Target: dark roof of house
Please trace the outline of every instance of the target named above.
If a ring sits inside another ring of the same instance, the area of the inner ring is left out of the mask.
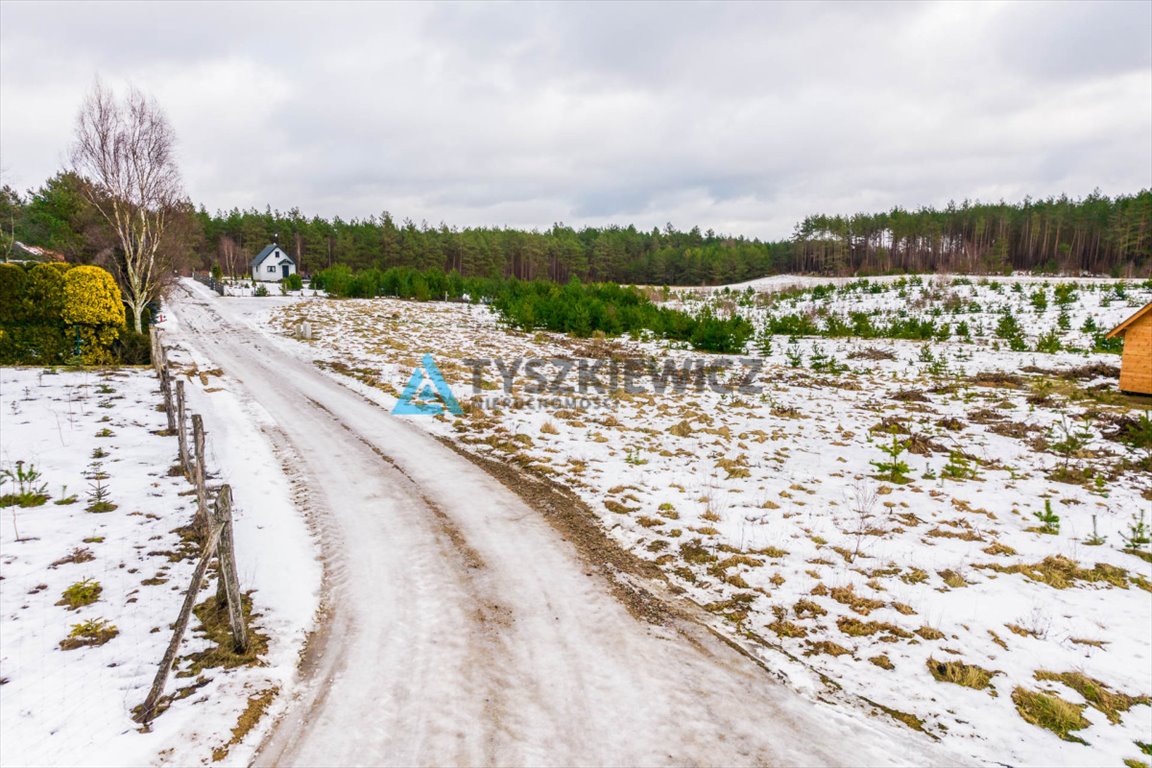
[[[1132,325],[1145,316],[1152,312],[1152,301],[1121,323],[1109,332],[1105,337],[1110,339],[1122,334]]]
[[[250,267],[256,267],[270,254],[279,247],[276,243],[267,245],[259,254],[258,253],[250,263]],[[295,262],[289,254],[281,248],[281,251],[289,262],[295,265]]]

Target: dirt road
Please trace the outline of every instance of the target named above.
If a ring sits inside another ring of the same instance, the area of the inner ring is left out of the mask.
[[[607,585],[541,517],[490,476],[403,418],[395,417],[317,371],[290,341],[273,337],[253,322],[265,305],[258,299],[221,299],[199,286],[185,283],[171,297],[182,337],[221,368],[241,397],[258,399],[277,423],[272,433],[286,452],[300,456],[325,556],[327,618],[305,661],[306,684],[257,758],[264,765],[817,765],[955,764],[956,757],[938,752],[929,740],[904,728],[811,703],[699,628],[642,624],[616,600]]]

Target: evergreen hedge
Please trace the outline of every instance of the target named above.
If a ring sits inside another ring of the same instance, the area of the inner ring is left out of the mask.
[[[47,365],[69,362],[84,364],[103,364],[115,362],[125,323],[125,311],[120,291],[111,275],[100,267],[52,263],[35,265],[29,269],[13,264],[0,264],[0,364]]]

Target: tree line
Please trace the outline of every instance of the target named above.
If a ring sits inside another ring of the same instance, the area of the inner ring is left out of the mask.
[[[897,207],[888,212],[847,216],[811,215],[797,226],[792,242],[792,260],[797,272],[836,274],[878,274],[932,272],[991,274],[1019,271],[1073,274],[1111,274],[1116,277],[1138,277],[1152,274],[1152,189],[1111,198],[1096,192],[1078,201],[1063,195],[1040,200],[1026,199],[1020,204],[953,203],[942,209],[924,208],[912,212]]]
[[[779,273],[858,275],[927,272],[997,274],[1015,271],[1110,274],[1132,278],[1152,275],[1152,190],[1112,198],[1095,193],[1077,201],[1066,197],[993,204],[975,203],[847,216],[812,215],[797,225],[792,239],[774,242],[671,226],[645,231],[632,226],[573,227],[558,223],[545,231],[487,227],[459,228],[395,219],[387,212],[361,219],[309,217],[296,208],[284,213],[270,208],[209,212],[186,201],[172,207],[162,247],[174,268],[207,270],[217,266],[225,275],[246,276],[250,259],[271,241],[280,242],[306,275],[340,264],[357,271],[405,266],[421,270],[433,268],[466,276],[549,280],[661,285],[698,285],[733,283]],[[48,247],[76,263],[114,264],[123,246],[93,204],[86,179],[64,171],[23,196],[6,186],[0,192],[0,223],[5,233],[4,251],[11,254],[13,241]]]

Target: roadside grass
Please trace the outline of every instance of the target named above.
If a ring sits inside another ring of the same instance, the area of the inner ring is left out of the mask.
[[[175,677],[198,677],[204,669],[216,667],[225,668],[261,664],[261,657],[267,653],[268,637],[256,628],[252,611],[251,593],[241,595],[244,618],[248,628],[248,649],[243,652],[236,651],[233,645],[227,606],[214,595],[197,605],[193,610],[194,614],[201,622],[201,626],[196,629],[196,633],[210,641],[213,645],[205,650],[194,652],[184,657],[191,662],[188,668],[177,673]]]
[[[225,744],[215,748],[212,753],[212,762],[220,762],[226,759],[231,748],[240,743],[249,732],[255,727],[279,692],[279,687],[273,687],[249,697],[248,702],[243,712],[239,716],[237,723],[232,729],[231,739]]]

